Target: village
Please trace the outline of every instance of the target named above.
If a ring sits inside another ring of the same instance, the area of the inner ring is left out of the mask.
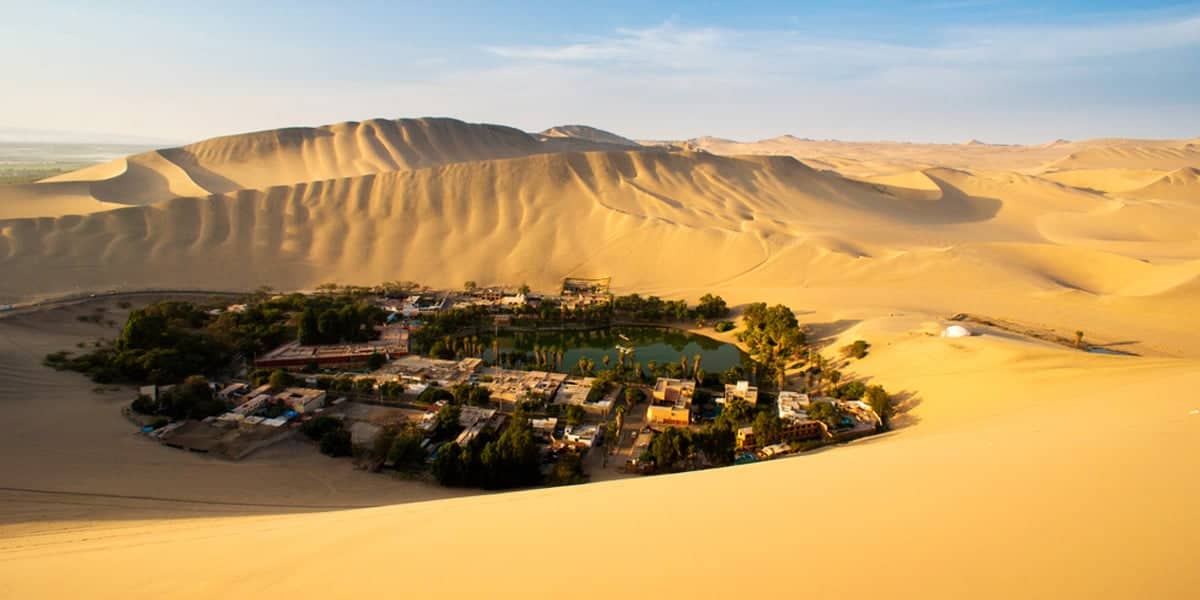
[[[845,398],[787,389],[760,390],[750,377],[718,380],[685,360],[668,374],[644,373],[640,362],[632,376],[631,348],[616,344],[617,366],[598,371],[585,364],[570,370],[552,350],[532,362],[513,365],[497,351],[484,359],[486,349],[471,346],[463,357],[438,358],[415,351],[414,343],[424,326],[450,311],[468,306],[486,316],[495,329],[512,326],[513,318],[547,304],[560,311],[609,306],[608,282],[566,282],[560,295],[550,298],[522,289],[467,289],[462,292],[408,294],[399,299],[383,293],[372,300],[384,316],[366,341],[319,343],[291,340],[253,358],[232,379],[205,382],[220,410],[198,419],[162,419],[135,405],[127,412],[151,439],[175,448],[237,461],[275,443],[308,435],[328,455],[354,457],[355,463],[371,470],[398,469],[417,474],[431,472],[442,481],[440,453],[475,448],[477,453],[512,429],[528,432],[543,480],[579,480],[606,471],[605,477],[663,472],[766,460],[875,433],[884,428],[883,418],[861,398]],[[174,385],[142,386],[138,400],[145,406],[161,406],[180,390]],[[679,457],[655,445],[656,438],[684,435],[695,451]],[[211,315],[248,310],[246,303],[208,310]]]

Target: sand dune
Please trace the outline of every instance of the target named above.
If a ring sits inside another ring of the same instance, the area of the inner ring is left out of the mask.
[[[1112,168],[1119,169],[1153,169],[1168,170],[1200,166],[1200,145],[1181,142],[1177,144],[1120,144],[1086,149],[1075,152],[1048,165],[1045,170],[1090,169]]]
[[[1185,167],[1164,175],[1145,186],[1125,192],[1121,195],[1132,197],[1195,203],[1200,202],[1200,170],[1193,167]]]
[[[74,307],[0,318],[0,401],[20,428],[0,441],[0,594],[16,597],[229,597],[330,595],[294,568],[312,563],[337,576],[337,596],[376,592],[378,575],[402,566],[404,591],[435,596],[539,595],[568,589],[580,597],[777,594],[782,588],[835,597],[1187,597],[1200,583],[1191,551],[1200,544],[1195,456],[1200,455],[1200,407],[1187,392],[1200,382],[1200,209],[1195,141],[1105,139],[1023,146],[831,142],[785,136],[749,143],[707,137],[635,148],[624,138],[583,126],[563,126],[538,134],[441,118],[354,123],[253,133],[132,156],[34,184],[0,189],[0,303],[91,289],[124,288],[296,289],[331,281],[360,284],[407,278],[435,286],[523,282],[550,290],[565,276],[611,276],[616,289],[692,299],[713,291],[734,303],[786,302],[829,350],[858,338],[871,341],[871,353],[845,370],[897,391],[905,411],[891,435],[792,459],[708,472],[355,510],[347,508],[444,497],[445,490],[376,478],[295,447],[232,465],[140,443],[114,409],[127,392],[96,394],[82,378],[41,368],[40,356],[113,331],[75,321]],[[1103,357],[984,327],[979,336],[951,341],[935,335],[957,311],[989,316],[1069,337],[1079,328],[1092,344],[1142,355]],[[580,578],[598,554],[638,565],[594,578]],[[165,555],[189,557],[153,578],[144,574]]]
[[[1200,521],[1192,508],[1200,490],[1190,472],[1199,449],[1190,397],[1176,392],[1200,384],[1195,361],[1135,359],[1089,355],[996,333],[952,342],[927,333],[938,325],[914,315],[862,320],[839,339],[870,338],[877,348],[853,370],[915,395],[901,428],[888,436],[801,457],[713,471],[366,509],[269,516],[266,508],[230,518],[221,506],[145,506],[130,500],[79,497],[25,514],[36,521],[0,530],[0,577],[5,593],[18,597],[239,596],[351,596],[378,590],[378,574],[403,565],[407,593],[452,597],[529,595],[529,588],[574,589],[578,597],[769,594],[796,583],[797,547],[820,539],[821,551],[802,554],[807,594],[851,598],[1131,597],[1184,598],[1199,581],[1188,551],[1200,543]],[[232,484],[257,472],[274,473],[267,460],[241,465],[201,461],[167,448],[130,448],[196,480]],[[611,560],[633,560],[641,566],[590,579],[578,573],[597,557],[557,543],[579,537]],[[119,477],[94,464],[87,485],[131,485],[147,467],[138,464]],[[294,566],[314,561],[338,578],[325,586],[294,574]],[[464,552],[526,559],[471,561],[471,577],[461,577],[461,561],[446,558]],[[155,577],[136,576],[170,556],[186,556]],[[9,507],[30,507],[31,497],[10,492],[3,498]],[[260,497],[286,483],[272,477],[259,484]],[[0,324],[8,339],[27,340],[6,324]],[[304,468],[323,477],[332,471],[305,463]],[[92,442],[107,449],[114,442],[97,436]],[[667,504],[671,518],[655,518]],[[1029,589],[1048,581],[1045,593]],[[48,453],[41,464],[60,460]]]
[[[607,131],[584,125],[563,125],[549,128],[539,133],[542,138],[564,138],[576,140],[581,140],[603,144],[610,144],[614,146],[640,148],[641,144],[629,139]]]
[[[1112,313],[1111,298],[1138,297],[1152,310],[1156,294],[1177,294],[1195,268],[1197,207],[1111,197],[1024,173],[939,167],[859,181],[782,156],[730,156],[656,149],[579,153],[535,153],[541,142],[516,130],[425,120],[252,134],[188,146],[191,164],[171,151],[130,158],[131,168],[101,182],[170,195],[190,184],[214,187],[212,176],[241,185],[268,176],[284,180],[342,170],[384,172],[178,198],[91,215],[0,221],[0,271],[14,283],[0,292],[0,302],[110,287],[307,288],[329,280],[363,285],[402,277],[448,287],[464,281],[521,282],[552,289],[562,276],[613,276],[620,289],[781,285],[871,290],[891,281],[898,301],[921,301],[951,273],[964,288],[1001,282],[1018,299],[1056,291],[1084,293],[1094,316]],[[377,139],[381,130],[391,139],[421,140],[419,152],[406,146],[384,151],[362,139]],[[938,307],[977,301],[969,290],[947,290]],[[465,160],[474,154],[525,154],[502,160]],[[165,164],[182,166],[166,181],[149,174],[169,172]],[[647,240],[661,248],[649,262]]]
[[[566,129],[562,134],[541,139],[512,128],[494,125],[470,124],[452,119],[427,118],[391,120],[377,119],[311,128],[291,128],[220,137],[184,146],[148,152],[47,179],[46,182],[90,182],[95,201],[138,206],[176,197],[198,196],[345,177],[381,173],[476,160],[525,156],[538,153],[615,149],[624,144],[607,140],[593,141],[593,135],[569,135]],[[95,212],[106,207],[62,200],[37,204],[27,202],[23,193],[0,187],[0,219],[21,216],[57,216]],[[57,188],[40,190],[42,196],[52,196]]]

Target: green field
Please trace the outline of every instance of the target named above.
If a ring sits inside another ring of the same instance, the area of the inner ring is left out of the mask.
[[[10,142],[0,141],[0,184],[28,183],[91,165],[108,161],[148,150],[148,146],[132,145],[58,143]]]

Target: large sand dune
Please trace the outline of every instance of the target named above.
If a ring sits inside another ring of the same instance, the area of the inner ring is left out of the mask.
[[[617,290],[690,298],[715,291],[733,303],[787,302],[830,348],[860,338],[872,342],[871,355],[847,369],[902,393],[902,427],[887,436],[792,459],[708,472],[355,510],[350,507],[429,499],[445,491],[372,477],[294,448],[236,464],[209,461],[140,442],[115,412],[123,393],[93,394],[83,379],[42,369],[41,355],[111,331],[76,322],[71,308],[0,318],[0,401],[20,431],[0,439],[0,596],[346,596],[379,591],[379,576],[400,570],[404,593],[451,596],[571,595],[593,597],[760,595],[788,590],[825,597],[1190,597],[1200,583],[1192,552],[1199,544],[1200,405],[1188,391],[1200,383],[1200,233],[1195,141],[1101,140],[1022,146],[823,142],[784,136],[751,144],[705,137],[640,149],[607,132],[567,125],[536,136],[503,127],[421,118],[253,133],[151,152],[0,193],[0,303],[105,288],[294,289],[330,282],[369,284],[402,278],[451,287],[468,280],[554,288],[563,276],[612,276]],[[974,313],[1069,337],[1080,328],[1093,344],[1141,356],[1098,356],[996,330],[958,341],[936,337],[946,315]],[[296,565],[319,565],[332,591],[296,574]]]

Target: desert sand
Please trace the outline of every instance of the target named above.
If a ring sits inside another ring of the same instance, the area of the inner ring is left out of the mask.
[[[510,128],[428,119],[355,123],[220,138],[87,169],[32,186],[82,184],[71,195],[124,206],[116,210],[63,208],[0,188],[0,204],[21,217],[0,221],[0,302],[19,302],[81,290],[119,288],[304,289],[326,281],[369,284],[399,278],[452,287],[468,279],[552,289],[563,276],[612,276],[616,289],[694,299],[710,290],[734,303],[786,302],[828,347],[866,338],[874,349],[847,370],[898,391],[905,411],[895,432],[787,460],[710,471],[446,500],[445,490],[354,472],[347,464],[282,447],[236,464],[198,458],[140,440],[116,411],[125,391],[95,393],[84,379],[40,367],[41,355],[112,331],[75,321],[71,307],[0,318],[0,403],[17,431],[0,440],[0,596],[350,597],[391,587],[436,596],[731,596],[795,593],[842,597],[1192,597],[1200,582],[1193,555],[1200,542],[1200,403],[1191,392],[1200,379],[1200,207],[1197,140],[1097,140],[1017,146],[818,142],[789,137],[746,143],[704,138],[637,148],[571,125],[532,136]],[[944,339],[935,335],[957,311],[1003,319],[1067,336],[1081,328],[1090,342],[1137,356],[1100,356],[987,327],[969,339]]]

